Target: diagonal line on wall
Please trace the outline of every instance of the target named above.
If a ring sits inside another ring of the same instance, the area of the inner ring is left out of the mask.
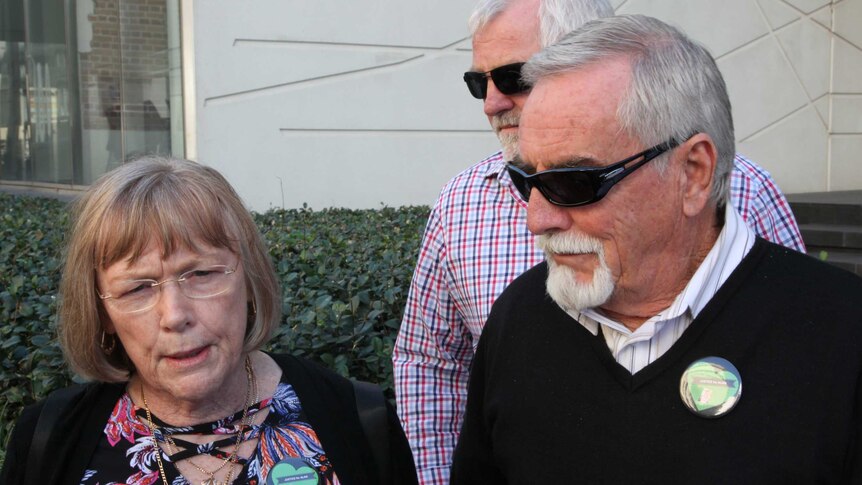
[[[787,0],[778,0],[784,4],[791,9],[796,11],[801,17],[808,17],[812,14],[818,10],[827,6],[827,4],[822,5],[814,9],[811,13],[807,13],[803,10],[794,5]],[[829,2],[828,5],[831,5],[838,2]]]
[[[412,134],[428,134],[462,135],[493,134],[493,130],[487,129],[456,130],[454,129],[388,129],[382,128],[378,129],[374,128],[362,129],[339,129],[289,128],[280,128],[279,131],[285,135],[306,135],[310,134],[331,135],[341,135],[345,134],[352,135],[389,135]]]
[[[811,104],[815,107],[815,112],[821,120],[827,127],[827,132],[830,132],[830,128],[829,128],[831,116],[831,91],[824,94],[813,100]],[[816,103],[825,98],[827,101],[827,112],[824,114],[817,108]],[[830,74],[830,84],[831,82],[831,72]],[[825,115],[826,119],[823,119]]]
[[[831,31],[833,36],[837,38],[842,40],[856,49],[862,51],[862,46],[857,45],[857,44],[838,33],[833,31]]]
[[[811,18],[814,13],[823,8],[827,8],[827,4],[818,8],[811,12],[811,14],[807,14],[803,11],[791,4],[786,1],[788,0],[779,0],[784,4],[799,13],[801,18],[778,29],[779,31],[796,22],[803,19],[811,20],[814,24],[824,29],[834,36],[843,40],[857,49],[862,50],[862,46],[857,45],[840,34],[829,28],[815,21]],[[846,0],[838,0],[829,4],[828,7],[832,9],[834,16],[834,6]],[[834,29],[834,20],[832,28]]]
[[[360,48],[398,52],[411,51],[418,51],[422,53],[400,60],[377,65],[343,71],[317,76],[240,91],[205,98],[203,102],[204,106],[215,105],[261,95],[276,90],[300,86],[323,80],[332,79],[361,74],[410,63],[422,58],[429,59],[437,57],[443,52],[460,49],[453,49],[456,45],[471,37],[465,37],[440,47],[425,47],[354,43],[303,41],[289,41],[258,39],[235,39],[234,48],[246,44],[271,44],[283,47],[297,47],[306,48],[311,46],[353,50]]]
[[[338,78],[374,71],[407,63],[425,57],[423,53],[409,58],[384,64],[328,74],[272,85],[210,97],[204,100],[204,106],[215,105],[225,102],[238,100],[289,87],[302,86],[314,82],[327,79]]]
[[[778,48],[783,58],[790,68],[799,87],[800,86],[808,101],[806,106],[811,106],[816,112],[816,108],[812,94],[808,90],[803,82],[796,65],[793,63],[784,46],[778,37],[776,33],[796,23],[806,21],[811,22],[815,25],[825,29],[826,28],[811,19],[809,14],[806,14],[798,9],[793,8],[799,12],[802,17],[776,30],[773,29],[769,23],[767,17],[760,4],[756,0],[752,0],[758,10],[765,25],[769,26],[769,34],[767,34],[773,41]],[[783,120],[790,116],[798,110],[786,115],[780,119],[768,125],[768,127]],[[829,127],[818,114],[818,119],[823,123],[824,129],[828,131]],[[762,131],[758,129],[758,133]],[[750,135],[749,138],[755,135]]]
[[[812,105],[810,103],[806,103],[783,116],[781,118],[774,121],[761,128],[744,138],[737,141],[737,143],[744,143],[756,137],[762,133],[779,124],[796,114]],[[816,107],[811,107],[816,110]]]
[[[715,61],[717,62],[726,58],[738,52],[749,48],[753,44],[771,35],[769,33],[765,33],[758,36],[752,38],[752,39],[745,43],[728,51],[721,55],[714,57]],[[796,20],[787,25],[791,25],[799,20]]]
[[[353,50],[357,48],[366,48],[378,51],[380,50],[391,51],[441,51],[449,49],[471,37],[468,36],[442,46],[419,46],[388,44],[360,43],[317,41],[295,40],[261,39],[256,39],[238,38],[233,41],[235,47],[247,44],[266,44],[283,47],[291,47],[295,46],[304,47],[312,46],[319,47],[341,47]]]

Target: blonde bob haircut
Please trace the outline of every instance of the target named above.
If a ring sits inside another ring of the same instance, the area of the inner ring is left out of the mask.
[[[165,258],[180,248],[195,251],[202,245],[228,249],[237,255],[243,267],[249,300],[248,319],[243,350],[249,352],[261,348],[269,339],[281,319],[281,302],[278,283],[266,247],[250,214],[232,187],[216,170],[190,161],[165,157],[147,156],[123,165],[101,177],[72,205],[72,221],[66,249],[60,292],[59,313],[59,339],[66,358],[73,371],[85,378],[105,382],[127,381],[135,369],[116,335],[116,348],[106,353],[101,346],[107,316],[97,294],[96,273],[123,259],[133,264],[151,243],[160,248]]]

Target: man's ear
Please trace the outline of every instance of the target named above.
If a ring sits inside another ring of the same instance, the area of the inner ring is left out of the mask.
[[[715,170],[718,156],[717,149],[710,136],[704,133],[698,133],[684,143],[680,147],[684,157],[683,164],[684,174],[683,209],[686,216],[691,217],[696,216],[705,210],[713,210],[709,200],[715,179]]]

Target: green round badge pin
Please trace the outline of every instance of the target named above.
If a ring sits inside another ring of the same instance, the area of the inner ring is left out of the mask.
[[[682,375],[680,382],[680,395],[686,407],[696,415],[706,418],[718,418],[730,412],[736,405],[741,397],[742,385],[740,374],[736,367],[726,359],[712,356],[700,359],[689,365]]]
[[[318,485],[320,481],[317,471],[309,464],[301,458],[294,458],[292,457],[283,459],[274,465],[270,470],[266,479],[266,485]]]

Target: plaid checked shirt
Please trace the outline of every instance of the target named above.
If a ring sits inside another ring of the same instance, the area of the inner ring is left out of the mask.
[[[429,217],[407,300],[404,317],[393,354],[394,373],[399,416],[409,439],[421,484],[448,484],[451,459],[460,429],[465,406],[470,364],[483,326],[495,300],[509,283],[544,258],[526,227],[526,204],[517,194],[506,171],[502,154],[498,152],[456,176],[443,189]],[[731,177],[731,202],[757,234],[769,240],[803,252],[804,245],[788,203],[767,171],[737,154]]]

